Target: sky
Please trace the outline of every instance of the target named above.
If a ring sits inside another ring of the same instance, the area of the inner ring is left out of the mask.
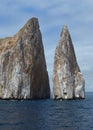
[[[65,23],[68,27],[70,32],[74,47],[78,63],[82,73],[83,73],[85,79],[86,85],[85,87],[86,91],[93,91],[93,40],[93,0],[42,0],[0,0],[0,38],[2,38],[16,34],[21,27],[31,18],[33,17],[37,17],[39,21],[40,29],[42,34],[42,38],[44,46],[45,54],[49,76],[51,88],[52,90],[52,79],[53,71],[54,55],[55,49],[58,43],[60,38],[60,34],[63,26]]]

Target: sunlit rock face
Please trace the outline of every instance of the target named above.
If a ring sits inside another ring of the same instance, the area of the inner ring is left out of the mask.
[[[81,98],[81,99],[85,97],[85,91],[84,89],[85,83],[82,73],[80,71],[79,67],[77,63],[75,54],[72,42],[67,26],[64,26],[62,30],[60,40],[56,48],[55,53],[54,62],[54,66],[53,83],[53,93],[54,99],[70,99]]]
[[[37,18],[31,18],[27,23],[17,34],[12,37],[8,37],[3,39],[0,39],[0,98],[5,99],[11,98],[16,99],[30,99],[49,98],[50,96],[50,92],[48,75],[44,53],[44,49],[43,46],[41,33],[39,29],[39,25],[38,20]]]

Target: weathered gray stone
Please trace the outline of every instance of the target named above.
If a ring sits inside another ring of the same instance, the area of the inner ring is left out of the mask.
[[[53,83],[53,94],[55,99],[61,99],[59,98],[66,99],[83,98],[85,97],[85,92],[84,88],[85,82],[83,78],[83,76],[80,71],[79,67],[77,63],[75,54],[74,49],[72,42],[67,26],[64,26],[62,30],[60,40],[57,46],[55,51],[54,66]]]
[[[8,37],[3,39],[0,39],[0,98],[5,99],[11,98],[16,99],[32,99],[45,98],[49,98],[50,96],[50,92],[48,75],[45,58],[44,53],[43,45],[42,42],[42,38],[41,33],[39,29],[38,19],[36,18],[31,18],[27,23],[17,34],[12,37]]]

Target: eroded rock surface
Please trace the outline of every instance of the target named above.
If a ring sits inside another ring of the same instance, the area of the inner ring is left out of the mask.
[[[0,39],[0,98],[5,99],[11,98],[16,99],[30,99],[45,98],[49,98],[50,96],[50,92],[48,75],[45,58],[44,53],[43,45],[42,42],[42,38],[41,33],[39,29],[38,19],[36,18],[31,18],[27,23],[17,34],[12,37],[8,37],[3,39]]]
[[[72,42],[67,26],[64,26],[62,30],[60,40],[57,46],[55,51],[54,66],[53,83],[53,94],[55,99],[61,99],[59,98],[66,99],[83,98],[85,97],[85,91],[84,89],[85,83],[82,73],[80,71],[79,67],[77,63],[75,54]]]

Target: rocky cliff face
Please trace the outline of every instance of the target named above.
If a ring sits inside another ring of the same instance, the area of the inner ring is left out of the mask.
[[[27,23],[16,35],[12,37],[8,37],[3,39],[0,39],[0,98],[5,99],[9,98],[18,99],[28,99],[45,98],[49,98],[50,96],[50,92],[48,75],[44,53],[44,51],[42,41],[42,37],[39,28],[38,19],[36,18],[31,18]]]
[[[77,63],[74,50],[72,42],[67,26],[64,26],[62,31],[61,34],[60,40],[57,46],[55,51],[54,66],[53,84],[53,94],[55,99],[61,99],[59,98],[65,99],[82,98],[86,97],[85,96],[84,88],[85,82],[83,78],[83,76],[80,71],[79,67]]]

